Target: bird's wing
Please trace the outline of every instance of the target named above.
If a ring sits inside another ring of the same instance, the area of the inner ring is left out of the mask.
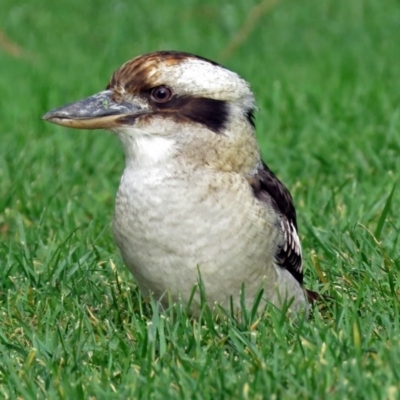
[[[282,268],[286,268],[295,278],[301,285],[303,281],[303,275],[302,256],[300,240],[297,231],[296,213],[291,195],[287,188],[284,186],[266,164],[262,163],[256,172],[249,180],[249,182],[257,199],[270,205],[277,212],[280,217],[280,226],[283,232],[285,239],[284,245],[280,247],[276,255],[276,261]]]

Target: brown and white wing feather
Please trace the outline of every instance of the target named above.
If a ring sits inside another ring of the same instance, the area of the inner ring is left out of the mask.
[[[267,203],[276,211],[280,218],[280,227],[285,238],[284,243],[278,250],[276,256],[276,260],[278,265],[288,270],[301,285],[303,281],[303,271],[301,245],[297,230],[296,213],[291,195],[289,191],[268,167],[265,163],[263,163],[249,181],[252,187],[255,196],[261,201]]]

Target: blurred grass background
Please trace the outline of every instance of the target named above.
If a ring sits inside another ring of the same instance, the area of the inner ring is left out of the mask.
[[[400,3],[395,0],[329,0],[235,1],[188,0],[184,2],[126,1],[31,0],[27,2],[2,0],[0,19],[0,395],[5,398],[237,398],[400,398],[398,362],[400,358],[398,216],[399,190],[396,186],[400,164],[400,82]],[[123,153],[115,137],[107,133],[72,131],[41,122],[40,116],[48,110],[104,89],[113,70],[135,55],[161,49],[173,49],[191,52],[223,63],[249,80],[258,100],[257,132],[265,161],[291,189],[297,208],[306,266],[305,286],[332,296],[332,301],[315,309],[310,321],[294,326],[272,309],[260,320],[249,318],[241,324],[206,313],[202,320],[189,322],[182,311],[160,316],[156,305],[143,309],[133,279],[122,264],[112,239],[110,226],[116,189],[123,166]]]

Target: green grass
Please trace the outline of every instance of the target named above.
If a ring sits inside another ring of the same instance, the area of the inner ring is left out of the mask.
[[[395,399],[400,397],[399,253],[398,249],[400,188],[397,184],[400,168],[400,2],[393,0],[282,0],[256,21],[245,41],[223,63],[250,81],[258,100],[257,131],[265,160],[290,188],[296,202],[306,265],[305,285],[331,297],[330,302],[315,307],[310,320],[293,325],[279,311],[267,309],[260,320],[251,312],[239,324],[219,310],[212,313],[206,309],[198,321],[189,320],[182,304],[162,315],[155,304],[144,304],[114,245],[110,228],[115,193],[123,166],[123,153],[117,140],[108,133],[72,131],[42,122],[39,117],[47,110],[101,90],[118,65],[136,55],[158,49],[180,49],[218,60],[257,2],[248,0],[234,2],[194,0],[184,2],[69,0],[1,1],[0,30],[23,49],[19,57],[0,50],[0,398],[33,398],[252,399],[272,398]]]

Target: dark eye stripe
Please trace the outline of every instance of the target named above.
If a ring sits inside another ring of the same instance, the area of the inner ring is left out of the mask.
[[[175,109],[179,114],[196,122],[204,125],[214,132],[219,133],[224,129],[228,120],[228,104],[224,101],[207,98],[185,97],[177,98],[177,103],[182,103]]]
[[[224,101],[201,97],[189,96],[175,96],[165,103],[156,103],[153,107],[155,113],[164,114],[167,116],[192,120],[205,126],[216,133],[220,133],[226,126],[229,115],[228,103]]]
[[[130,115],[121,117],[118,121],[122,124],[133,124],[137,118],[147,118],[155,114],[183,121],[192,120],[193,122],[202,124],[215,133],[221,133],[225,127],[228,120],[228,104],[224,101],[206,98],[199,98],[187,96],[181,96],[179,97],[174,97],[169,101],[165,103],[158,103],[154,106],[152,111],[137,115]]]
[[[141,114],[121,117],[118,121],[122,124],[133,124],[137,118],[147,118],[151,115],[157,114],[169,118],[173,118],[184,121],[191,120],[196,123],[200,123],[215,133],[221,133],[226,126],[229,116],[229,104],[225,101],[207,98],[190,96],[174,96],[164,103],[157,103],[153,102],[152,107],[152,111]],[[253,110],[249,110],[245,115],[251,125],[254,127],[254,121]],[[148,99],[152,94],[147,91],[145,95]]]

